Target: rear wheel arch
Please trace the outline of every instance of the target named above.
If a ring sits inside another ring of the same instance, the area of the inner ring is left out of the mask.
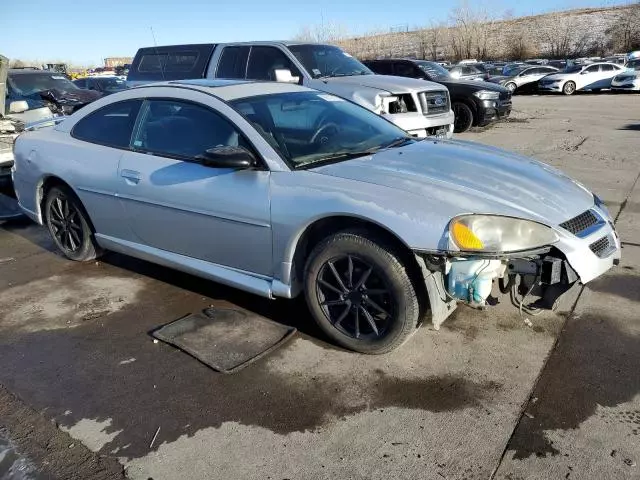
[[[38,184],[37,190],[37,205],[40,210],[40,217],[44,223],[45,221],[45,205],[47,194],[53,187],[60,187],[67,190],[74,195],[88,222],[92,232],[95,233],[95,228],[90,217],[77,193],[69,184],[59,177],[53,175],[44,177]]]
[[[426,287],[421,269],[413,252],[407,244],[395,234],[386,228],[370,220],[348,215],[339,215],[318,219],[309,224],[302,232],[289,250],[289,254],[285,258],[285,262],[291,262],[291,279],[295,278],[300,282],[304,277],[304,271],[307,259],[315,247],[326,238],[339,232],[356,230],[366,232],[371,240],[380,242],[385,246],[392,249],[402,262],[412,280],[421,300],[427,299]]]

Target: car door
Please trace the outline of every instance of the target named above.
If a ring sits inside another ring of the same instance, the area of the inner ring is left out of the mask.
[[[266,167],[247,170],[235,170],[227,168],[214,168],[198,163],[195,157],[210,148],[222,145],[252,147],[234,124],[219,112],[222,102],[207,95],[197,93],[200,104],[185,98],[149,98],[143,104],[132,142],[132,150],[121,157],[119,172],[119,196],[136,242],[165,251],[245,271],[268,276],[272,275],[272,262],[269,187],[269,172]],[[195,95],[192,91],[183,95]]]
[[[394,75],[405,77],[414,78],[422,78],[425,76],[410,62],[401,61],[399,62],[394,62]]]
[[[586,89],[599,88],[598,86],[601,80],[600,73],[600,69],[599,65],[591,65],[586,68],[577,76],[578,88]]]
[[[536,82],[540,79],[545,75],[544,69],[537,67],[532,67],[534,68],[529,68],[520,73],[517,79],[519,86],[521,86]]]
[[[600,74],[601,72],[600,79],[599,88],[611,88],[611,83],[612,79],[619,71],[615,65],[601,64],[600,67]]]

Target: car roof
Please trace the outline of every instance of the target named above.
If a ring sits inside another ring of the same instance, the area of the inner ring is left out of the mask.
[[[156,87],[166,87],[187,88],[200,91],[211,94],[225,101],[229,101],[241,98],[282,93],[307,92],[316,91],[296,84],[283,83],[268,81],[235,80],[227,79],[199,79],[197,80],[180,80],[148,84],[135,87],[132,90]]]
[[[17,69],[8,69],[8,73],[12,75],[33,74],[40,74],[53,75],[51,74],[64,75],[60,72],[57,72],[49,70],[43,70],[35,68],[21,68]]]

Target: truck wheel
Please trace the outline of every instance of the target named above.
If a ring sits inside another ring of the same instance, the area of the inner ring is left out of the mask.
[[[341,346],[360,353],[379,354],[389,352],[402,344],[416,331],[420,316],[420,310],[416,290],[406,269],[393,249],[362,231],[345,231],[333,235],[320,242],[313,250],[306,263],[304,278],[306,301],[315,320],[328,337]]]
[[[473,112],[469,106],[464,103],[460,102],[455,102],[452,107],[455,116],[454,125],[454,133],[461,133],[467,131],[473,124],[474,119]]]
[[[94,259],[103,252],[96,244],[86,213],[80,201],[70,189],[63,187],[53,187],[48,191],[45,202],[44,214],[46,224],[53,239],[60,251],[68,258],[75,261],[88,261]]]
[[[574,94],[576,90],[576,86],[575,82],[571,81],[567,81],[563,86],[562,92],[566,95],[570,95]]]

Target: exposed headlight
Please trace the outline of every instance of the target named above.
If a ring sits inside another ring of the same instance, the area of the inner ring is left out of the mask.
[[[534,249],[558,242],[558,237],[552,229],[544,225],[529,220],[493,215],[464,215],[455,218],[450,222],[449,231],[451,240],[461,251],[474,251],[492,253],[517,251]]]
[[[499,99],[499,92],[492,91],[486,90],[481,90],[473,93],[473,95],[482,100],[495,100]]]

